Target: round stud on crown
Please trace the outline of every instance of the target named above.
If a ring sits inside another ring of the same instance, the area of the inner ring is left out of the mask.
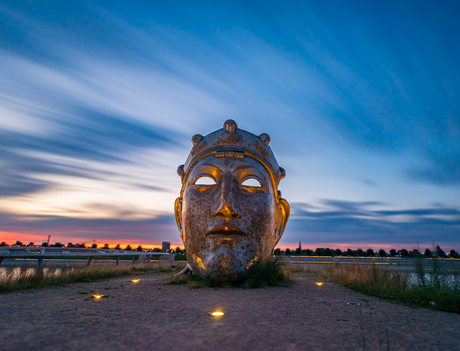
[[[280,179],[282,179],[286,176],[286,172],[284,168],[280,167],[279,169],[280,175]]]
[[[195,146],[199,144],[199,143],[203,138],[203,136],[199,134],[197,134],[193,136],[191,140],[194,147]]]
[[[177,172],[178,174],[182,179],[185,173],[184,170],[184,165],[180,165],[179,167],[178,165]]]
[[[270,142],[270,136],[266,133],[262,133],[264,134],[259,135],[259,137],[264,143],[264,144],[268,146]]]
[[[235,121],[230,119],[224,122],[223,128],[227,130],[227,132],[232,133],[238,128],[238,127]]]

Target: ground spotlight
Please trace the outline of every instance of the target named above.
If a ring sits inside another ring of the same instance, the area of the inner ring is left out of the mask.
[[[224,315],[224,313],[220,311],[216,311],[209,314],[215,317],[220,317]]]

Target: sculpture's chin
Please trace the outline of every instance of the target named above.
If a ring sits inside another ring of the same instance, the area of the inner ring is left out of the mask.
[[[247,252],[244,250],[239,250],[227,245],[223,245],[213,252],[204,253],[202,256],[203,267],[193,272],[202,277],[207,277],[213,280],[231,282],[244,278],[248,272],[248,264],[253,258],[247,256]]]

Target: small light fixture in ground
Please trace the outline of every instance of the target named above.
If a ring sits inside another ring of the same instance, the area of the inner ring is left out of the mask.
[[[131,282],[136,283],[137,283],[141,280],[139,279],[134,279],[132,280],[131,281]]]
[[[93,295],[91,296],[95,299],[99,299],[103,297],[105,295]]]
[[[216,317],[220,317],[224,315],[224,313],[220,311],[217,311],[210,313],[212,316]]]
[[[321,286],[325,283],[321,282],[316,282],[315,284],[319,286]]]

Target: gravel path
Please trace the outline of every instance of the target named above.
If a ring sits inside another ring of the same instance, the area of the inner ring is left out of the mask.
[[[358,294],[335,284],[315,285],[314,279],[295,275],[295,284],[288,287],[253,289],[189,289],[185,286],[172,286],[164,283],[165,275],[141,276],[141,282],[134,284],[127,278],[114,279],[97,283],[75,284],[64,287],[6,294],[0,295],[0,350],[148,350],[383,350],[460,350],[460,315],[409,307]],[[207,314],[219,308],[226,314],[218,319]],[[89,299],[88,294],[102,293],[109,296],[98,300]],[[350,306],[347,302],[358,302],[360,306]]]

